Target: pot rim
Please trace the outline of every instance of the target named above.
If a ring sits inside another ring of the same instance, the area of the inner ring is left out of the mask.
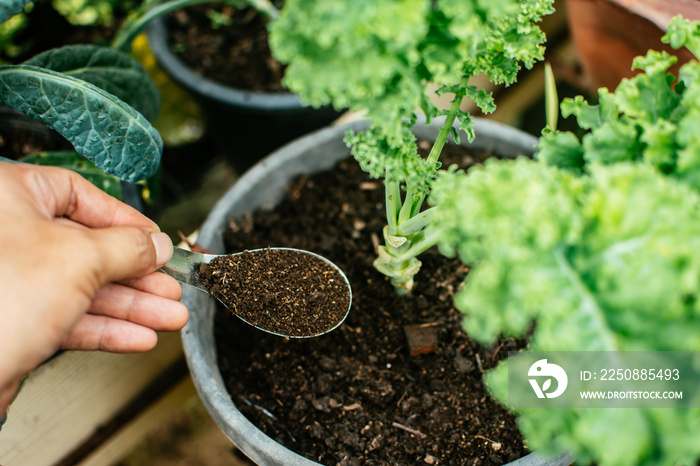
[[[159,63],[176,81],[200,95],[214,101],[224,104],[238,107],[262,110],[293,110],[305,107],[297,95],[290,92],[270,93],[260,92],[231,87],[197,74],[174,54],[170,50],[168,43],[167,28],[163,17],[154,20],[149,24],[146,33],[151,51]]]

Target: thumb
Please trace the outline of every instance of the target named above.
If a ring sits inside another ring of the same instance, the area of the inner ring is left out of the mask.
[[[168,234],[137,227],[120,226],[103,229],[90,230],[90,234],[96,255],[96,259],[93,263],[95,274],[102,284],[132,278],[140,277],[154,271],[165,263],[171,258],[173,251],[173,246]]]

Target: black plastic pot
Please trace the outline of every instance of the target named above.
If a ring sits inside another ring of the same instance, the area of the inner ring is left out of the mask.
[[[217,253],[225,253],[222,233],[231,217],[240,218],[246,213],[261,208],[272,208],[285,197],[287,184],[296,176],[303,173],[309,174],[329,169],[338,161],[348,156],[348,150],[342,139],[347,129],[360,130],[368,127],[368,121],[359,121],[314,132],[287,145],[265,158],[240,178],[215,206],[200,230],[197,241],[200,245]],[[182,332],[184,349],[191,374],[199,394],[215,421],[238,448],[257,464],[265,466],[318,466],[318,464],[295,453],[268,437],[240,413],[226,389],[217,362],[214,332],[215,301],[206,294],[192,287],[184,286],[182,302],[190,309],[190,320]],[[498,123],[476,119],[475,124],[476,139],[471,145],[462,137],[462,145],[507,156],[532,154],[535,150],[536,139],[525,133]],[[546,458],[534,453],[509,464],[516,466],[563,466],[571,463],[565,454],[555,458]],[[438,136],[440,119],[431,125],[417,125],[413,131],[418,137],[433,140]]]
[[[229,87],[197,74],[175,55],[170,50],[165,20],[161,18],[152,22],[149,26],[147,33],[150,47],[158,62],[169,75],[191,93],[201,106],[207,128],[207,135],[213,142],[218,151],[226,155],[233,167],[242,172],[260,159],[285,143],[309,132],[325,126],[339,117],[341,113],[329,107],[315,108],[303,105],[294,93],[265,93]]]

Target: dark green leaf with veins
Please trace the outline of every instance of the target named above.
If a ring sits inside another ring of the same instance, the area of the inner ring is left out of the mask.
[[[146,72],[142,65],[133,59],[127,54],[111,48],[89,45],[73,45],[47,51],[40,54],[25,62],[24,64],[48,69],[87,81],[119,98],[134,108],[151,122],[158,116],[160,105],[160,94],[157,88]]]
[[[74,145],[76,150],[108,173],[130,182],[148,178],[153,175],[159,166],[163,145],[160,135],[142,115],[116,97],[89,83],[73,77],[38,67],[21,65],[0,67],[0,100],[36,119],[58,132]]]

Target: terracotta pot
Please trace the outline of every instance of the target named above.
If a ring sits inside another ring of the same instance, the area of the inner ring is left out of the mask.
[[[660,51],[664,50],[679,57],[679,62],[671,71],[677,75],[678,66],[694,58],[687,49],[676,51],[669,46],[660,42],[669,21],[675,15],[682,14],[685,18],[693,20],[700,19],[700,2],[696,0],[566,0],[567,17],[572,38],[585,74],[593,90],[603,86],[613,91],[622,78],[631,77],[637,72],[631,69],[634,57],[646,54],[649,49]]]

